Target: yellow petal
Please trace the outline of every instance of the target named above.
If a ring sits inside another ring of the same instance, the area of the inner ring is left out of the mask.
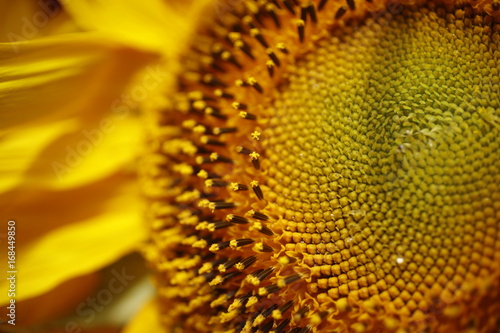
[[[118,170],[131,167],[141,148],[142,131],[138,117],[130,116],[124,119],[114,115],[110,115],[97,122],[84,124],[83,128],[66,135],[61,136],[45,149],[27,171],[24,176],[22,186],[28,186],[45,187],[59,190],[83,185],[104,178]]]
[[[152,60],[153,56],[117,45],[95,33],[77,33],[59,35],[18,43],[0,43],[0,108],[2,112],[0,116],[0,130],[35,121],[48,121],[67,118],[85,113],[85,117],[102,117],[103,113],[116,106],[120,96],[134,72]]]
[[[5,42],[24,41],[42,37],[51,34],[76,31],[77,27],[70,18],[55,1],[49,0],[32,0],[28,1],[0,1],[0,42]]]
[[[115,39],[127,44],[151,51],[159,51],[169,54],[175,53],[184,45],[187,38],[193,31],[194,25],[204,6],[210,2],[209,0],[193,1],[194,5],[190,7],[186,5],[173,8],[172,4],[168,5],[166,1],[158,0],[150,0],[146,2],[139,0],[73,0],[64,2],[64,6],[82,28],[90,30],[96,30],[107,33]]]
[[[60,209],[44,214],[51,215],[53,219],[71,219],[72,210],[88,210],[89,217],[74,223],[66,224],[47,233],[30,243],[19,240],[16,266],[17,272],[17,290],[16,299],[19,301],[39,295],[55,287],[66,280],[95,271],[136,249],[146,236],[146,231],[142,223],[141,206],[137,187],[131,183],[119,188],[120,196],[107,203],[106,207],[99,208],[94,205],[86,206],[87,197],[81,197],[69,202],[63,200],[59,202]],[[14,217],[18,226],[25,224],[36,230],[38,224],[43,224],[45,220],[39,219],[26,220]],[[8,291],[8,280],[0,280],[0,289]],[[0,297],[0,305],[8,301],[7,293],[2,293]],[[20,236],[22,234],[21,227],[18,227]]]
[[[152,333],[165,333],[165,330],[160,324],[159,308],[157,304],[156,300],[153,299],[146,303],[143,307],[128,324],[122,333],[141,333],[145,332]]]
[[[8,135],[0,136],[0,160],[4,161],[0,165],[0,193],[5,192],[17,186],[25,180],[25,173],[37,158],[48,145],[59,137],[70,132],[76,128],[76,123],[72,120],[64,120],[38,126],[26,126]]]
[[[22,301],[16,304],[16,326],[22,326],[33,325],[37,323],[50,321],[64,315],[74,315],[76,309],[81,302],[85,301],[89,294],[94,293],[100,282],[100,273],[92,273],[87,275],[77,277],[64,282],[48,292],[39,296]]]
[[[65,225],[87,220],[110,209],[114,203],[112,199],[129,194],[125,190],[128,184],[136,183],[135,176],[124,172],[120,172],[102,180],[79,187],[60,191],[53,191],[45,189],[19,188],[0,194],[0,215],[10,219],[16,219],[24,223],[18,223],[16,237],[19,243],[28,244],[36,239]]]

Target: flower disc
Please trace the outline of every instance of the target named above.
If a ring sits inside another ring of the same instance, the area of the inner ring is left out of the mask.
[[[500,18],[497,2],[468,3],[464,2],[300,1],[250,1],[219,3],[227,10],[202,27],[185,59],[176,95],[169,107],[154,111],[155,135],[151,137],[145,177],[145,192],[151,199],[150,210],[152,241],[145,254],[156,272],[164,325],[174,332],[492,332],[500,327]]]

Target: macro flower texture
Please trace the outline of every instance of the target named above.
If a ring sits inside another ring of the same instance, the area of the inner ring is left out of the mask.
[[[4,272],[15,271],[13,286],[8,279],[1,280],[2,332],[238,332],[251,333],[500,332],[500,2],[496,0],[121,0],[0,1],[0,125],[2,252],[7,254],[7,223],[15,224],[15,250],[0,264]],[[92,322],[99,312],[94,302],[119,290],[135,276],[115,267],[133,253],[140,253],[155,290],[134,317],[114,328],[81,326],[67,317],[75,314]],[[7,308],[14,302],[14,314]]]

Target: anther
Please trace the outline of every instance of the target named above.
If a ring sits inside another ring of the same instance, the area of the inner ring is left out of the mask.
[[[263,47],[268,48],[269,46],[268,44],[263,37],[259,29],[255,28],[254,28],[250,30],[250,35],[255,38],[256,38]]]
[[[307,8],[308,13],[311,18],[311,20],[313,23],[317,23],[317,17],[315,8],[313,4],[309,4],[309,6]]]
[[[252,188],[256,196],[260,199],[264,199],[264,196],[261,187],[259,186],[259,182],[255,180],[251,181],[250,185]]]
[[[257,260],[255,256],[252,256],[248,257],[238,263],[234,264],[236,269],[241,271],[247,268],[257,261],[255,260]]]
[[[225,84],[216,78],[211,74],[206,74],[202,77],[202,81],[201,83],[211,86],[217,86],[226,87],[226,84]]]
[[[216,230],[217,230],[229,227],[234,225],[233,223],[225,221],[216,221],[218,222],[213,222],[214,228]]]
[[[224,51],[221,55],[221,59],[225,61],[227,61],[231,63],[237,67],[237,68],[241,69],[242,67],[243,66],[239,63],[237,61],[232,54],[228,51]]]
[[[203,144],[219,146],[225,146],[225,143],[222,142],[214,139],[212,139],[207,136],[203,136],[200,138],[200,142]]]
[[[271,3],[268,3],[265,8],[266,8],[266,10],[271,16],[271,17],[275,23],[277,28],[281,28],[280,22],[278,17],[275,12],[276,8],[275,4]]]
[[[346,0],[346,1],[348,5],[350,10],[355,10],[356,6],[355,8],[355,1],[353,0]]]
[[[252,275],[256,277],[259,281],[262,281],[268,277],[275,269],[275,268],[271,266],[271,267],[261,270],[256,271],[251,274]]]
[[[215,127],[214,129],[213,127],[212,133],[215,135],[219,135],[227,133],[231,133],[236,132],[237,128],[236,127],[232,127],[224,128]]]
[[[257,118],[256,116],[250,113],[245,111],[241,111],[240,113],[239,111],[239,116],[244,119],[252,120],[256,120]]]
[[[252,153],[252,150],[249,149],[242,146],[237,146],[236,149],[237,152],[241,154],[250,155],[248,154]]]
[[[251,86],[257,91],[260,93],[263,93],[263,88],[261,86],[254,77],[250,77],[247,81],[247,83]]]
[[[270,77],[273,77],[275,64],[272,60],[268,60],[266,63],[266,64]]]
[[[219,110],[212,107],[207,107],[204,109],[204,113],[207,115],[212,116],[219,119],[226,120],[227,118],[228,117],[222,114],[221,114]]]
[[[222,241],[224,242],[215,243],[210,246],[209,249],[210,252],[216,252],[226,248],[229,247],[229,241]]]
[[[307,21],[308,7],[305,6],[301,8],[300,18],[304,23],[304,25]]]
[[[278,287],[276,284],[272,284],[270,285],[259,289],[258,294],[259,292],[259,295],[263,296],[277,292],[282,288]]]
[[[240,224],[247,224],[249,223],[248,219],[245,218],[237,215],[231,214],[230,214],[226,216],[226,220],[233,223]]]
[[[247,110],[248,108],[249,107],[245,104],[237,102],[233,102],[232,105],[233,108],[237,110]]]
[[[205,180],[205,186],[208,187],[226,187],[228,183],[222,180],[218,179],[209,179]]]
[[[321,0],[318,6],[318,11],[321,11],[324,7],[326,4],[328,0]]]
[[[234,95],[231,94],[223,91],[222,89],[215,89],[214,91],[214,95],[221,98],[225,98],[230,99],[234,98]]]
[[[274,251],[275,250],[271,247],[261,242],[259,242],[254,245],[253,250],[257,252],[264,252],[269,253]]]
[[[290,11],[291,14],[296,15],[295,11],[293,6],[289,0],[283,0],[283,4],[284,3],[286,8]]]
[[[260,162],[259,160],[260,154],[254,151],[255,152],[250,153],[249,155],[253,165],[255,169],[259,170],[260,168]]]
[[[296,20],[296,22],[295,22],[297,26],[299,37],[300,42],[302,42],[304,41],[305,31],[305,21],[301,19],[300,20]]]
[[[273,49],[269,48],[265,50],[267,51],[266,52],[270,58],[274,63],[277,67],[280,67],[281,63],[280,61],[274,52]]]
[[[346,13],[346,9],[344,7],[340,7],[337,11],[334,17],[336,18],[334,19],[339,19]]]
[[[241,257],[237,257],[220,264],[217,268],[219,271],[219,272],[223,273],[229,269],[233,266],[240,261],[241,261]]]
[[[271,229],[270,229],[266,226],[259,222],[257,222],[253,224],[253,227],[259,231],[259,232],[268,236],[273,236],[274,234]]]
[[[288,318],[284,320],[277,326],[277,327],[274,331],[274,333],[280,333],[284,332],[284,331],[287,327],[291,321],[291,320],[292,319]]]
[[[242,239],[230,240],[230,246],[232,249],[236,249],[243,246],[249,245],[254,243],[254,241],[253,239],[246,238]]]
[[[236,192],[237,191],[244,191],[248,190],[248,186],[247,185],[235,183],[233,182],[234,183],[230,183],[228,187],[232,190]]]
[[[240,40],[234,42],[234,47],[237,49],[239,49],[244,52],[247,56],[253,60],[255,60],[255,58],[251,52],[251,50],[249,46],[242,41]]]
[[[284,43],[281,42],[276,44],[276,48],[282,52],[282,53],[286,54],[290,53],[289,52]]]
[[[308,311],[309,313],[310,308],[308,306],[304,306],[298,310],[293,316],[295,322],[299,322]]]
[[[234,202],[218,201],[212,201],[208,206],[212,211],[214,210],[223,209],[227,209],[236,207],[236,205]]]
[[[256,211],[252,209],[247,212],[246,215],[259,220],[268,221],[270,217],[262,213]]]

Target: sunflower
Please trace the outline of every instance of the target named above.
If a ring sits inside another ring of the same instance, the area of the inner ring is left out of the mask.
[[[49,215],[67,198],[72,211],[64,221],[31,224],[32,244],[18,265],[30,268],[37,280],[24,288],[27,299],[48,292],[62,282],[91,272],[138,247],[154,273],[157,295],[130,324],[127,332],[493,332],[500,329],[500,94],[500,5],[495,1],[454,1],[256,0],[174,3],[167,5],[159,0],[141,4],[131,1],[60,1],[76,24],[75,33],[51,31],[49,35],[6,43],[2,52],[17,50],[5,67],[7,77],[2,100],[12,114],[4,132],[12,161],[20,149],[30,149],[11,171],[6,196],[22,198],[12,209],[12,220],[33,221],[18,209],[39,207]],[[147,241],[141,226],[138,192],[130,178],[136,168],[140,171],[140,188],[146,199]],[[44,137],[33,145],[22,131]],[[141,160],[135,165],[129,162],[137,156],[132,147],[141,147]],[[53,267],[40,263],[51,254],[55,258]],[[141,121],[144,127],[144,139],[134,130]],[[92,210],[73,208],[83,200]],[[34,98],[21,98],[21,92],[40,94]],[[85,246],[98,245],[90,255]],[[63,254],[52,254],[64,245]]]

